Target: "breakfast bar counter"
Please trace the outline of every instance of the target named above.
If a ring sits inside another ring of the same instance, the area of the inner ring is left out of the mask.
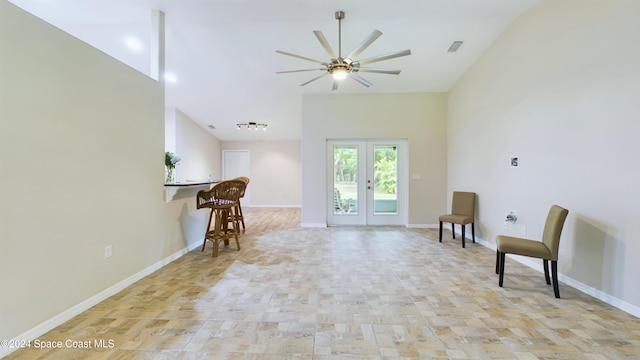
[[[164,183],[165,191],[165,202],[171,202],[176,194],[183,189],[197,189],[197,190],[210,188],[214,184],[221,182],[219,181],[185,181],[187,182]]]

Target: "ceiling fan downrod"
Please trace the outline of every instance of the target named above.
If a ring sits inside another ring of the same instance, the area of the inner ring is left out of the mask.
[[[339,44],[338,60],[341,61],[342,61],[341,50],[341,22],[343,18],[344,20],[345,14],[343,11],[336,11],[335,16],[339,23],[338,46]]]

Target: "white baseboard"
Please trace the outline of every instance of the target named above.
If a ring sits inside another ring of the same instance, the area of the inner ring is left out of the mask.
[[[304,228],[326,228],[328,224],[324,223],[301,223],[300,226]]]
[[[564,282],[569,285],[580,291],[596,298],[604,302],[628,313],[635,316],[640,318],[640,307],[630,304],[624,301],[606,293],[594,288],[584,284],[574,279],[559,274],[558,276],[560,281]]]
[[[35,339],[92,307],[136,282],[184,255],[193,248],[198,247],[198,244],[191,244],[189,248],[185,248],[159,261],[131,276],[68,309],[56,315],[33,328],[30,329],[25,332],[14,337],[16,339]],[[16,348],[10,348],[0,347],[0,359],[16,350]]]
[[[196,242],[198,243],[193,243],[189,245],[188,246],[185,253],[193,250],[202,246],[202,242]]]
[[[255,208],[301,208],[301,205],[254,205],[250,204],[248,205],[242,205],[242,207]]]
[[[435,228],[435,229],[439,228],[439,224],[407,224],[407,228]]]

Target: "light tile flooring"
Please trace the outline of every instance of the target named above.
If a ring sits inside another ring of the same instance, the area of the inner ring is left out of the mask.
[[[543,275],[508,259],[504,288],[498,288],[495,272],[495,253],[486,247],[468,242],[466,250],[446,232],[443,244],[438,243],[436,230],[383,227],[343,227],[320,229],[300,229],[299,210],[281,209],[245,209],[247,232],[241,237],[242,251],[236,251],[233,244],[220,250],[218,258],[212,258],[210,243],[205,252],[193,251],[46,334],[40,339],[55,340],[90,341],[91,349],[27,350],[12,353],[7,359],[439,359],[640,359],[640,320],[565,285],[560,286],[562,299],[555,299],[551,287],[545,284]],[[106,348],[95,348],[95,340],[103,340]]]

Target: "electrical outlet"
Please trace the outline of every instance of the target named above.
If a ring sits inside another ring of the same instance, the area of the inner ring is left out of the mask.
[[[109,245],[104,248],[104,258],[106,259],[111,257],[112,255],[112,245]]]

